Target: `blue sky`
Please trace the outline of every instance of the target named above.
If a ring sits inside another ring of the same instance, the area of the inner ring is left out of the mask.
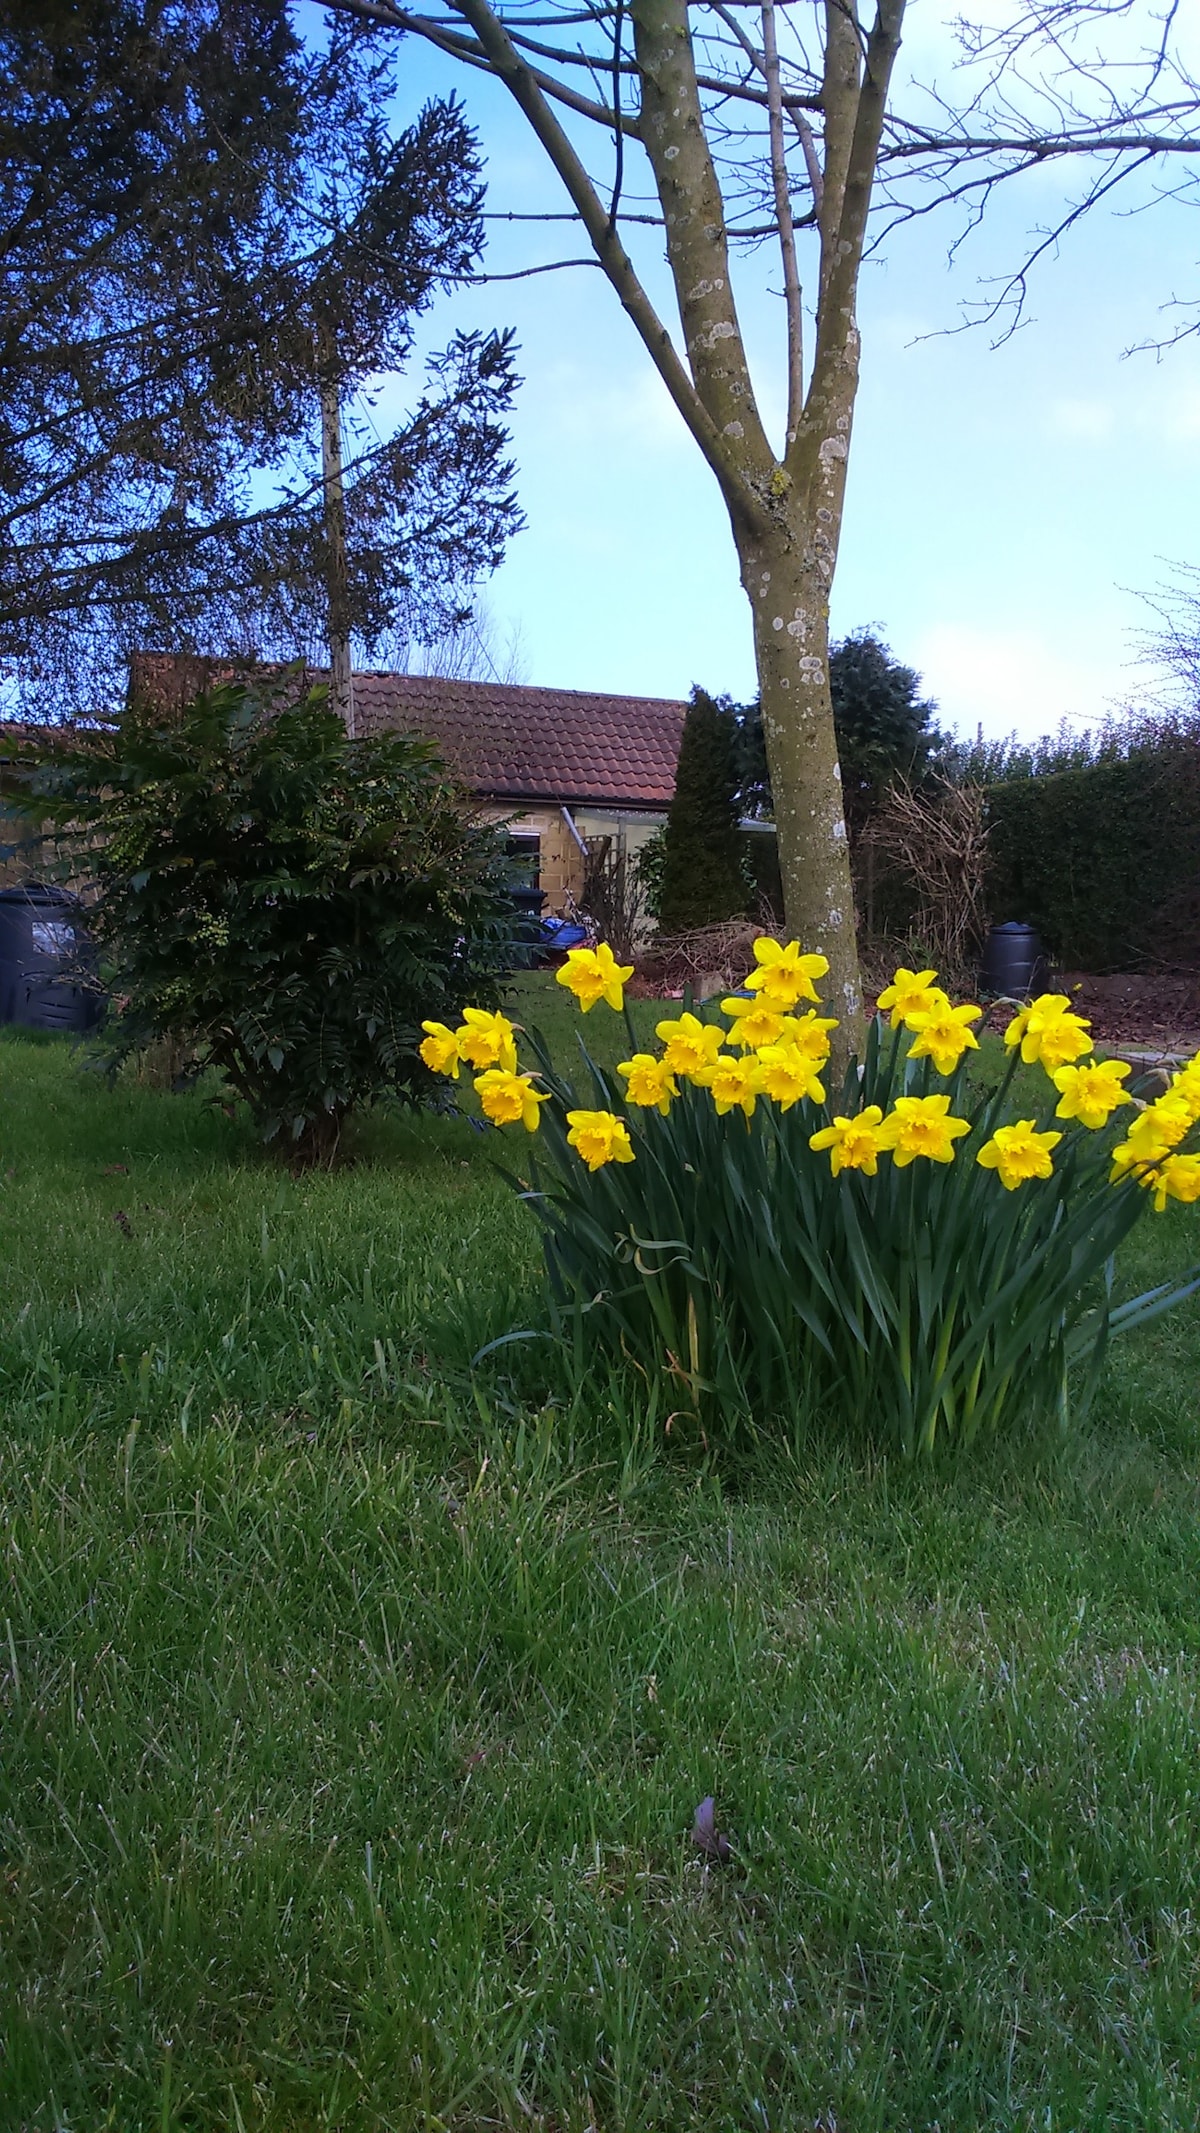
[[[1095,212],[1035,275],[1026,326],[997,349],[985,329],[957,332],[963,305],[1022,259],[1026,233],[1062,202],[1061,174],[1040,174],[1002,189],[982,230],[953,267],[946,262],[953,224],[932,218],[892,238],[886,257],[865,266],[859,302],[864,356],[833,618],[835,633],[870,624],[921,674],[946,723],[966,732],[1036,734],[1092,720],[1147,693],[1136,640],[1152,621],[1141,601],[1175,560],[1200,562],[1200,338],[1161,356],[1123,352],[1170,329],[1169,298],[1200,293],[1200,212],[1161,201],[1136,213]],[[679,696],[695,681],[743,699],[755,690],[749,617],[717,488],[602,275],[586,267],[456,293],[427,320],[426,345],[435,346],[457,325],[513,325],[525,380],[512,426],[519,492],[528,523],[486,594],[498,623],[520,628],[525,678],[544,685]],[[539,148],[499,86],[407,43],[396,116],[402,122],[434,87],[457,89],[484,143],[493,213],[566,206]],[[784,388],[782,307],[776,258],[765,251],[739,268],[738,303],[765,412],[779,431]],[[588,249],[577,228],[492,222],[487,267],[499,273]],[[673,323],[655,232],[634,256]],[[404,381],[380,380],[381,406],[405,399]]]

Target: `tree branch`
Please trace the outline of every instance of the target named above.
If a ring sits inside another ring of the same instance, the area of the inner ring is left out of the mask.
[[[810,109],[820,109],[820,98],[816,96],[806,98],[784,96],[781,86],[778,101],[792,122],[801,144],[815,208],[819,213],[823,183],[823,178],[812,129],[805,114]],[[743,49],[758,72],[766,79],[766,63],[764,54],[760,52],[723,0],[712,0],[713,12],[722,20]],[[710,86],[708,78],[698,77],[701,86]],[[768,88],[768,110],[770,110],[770,93]]]
[[[344,13],[416,34],[460,61],[484,71],[501,73],[482,40],[472,41],[445,30],[429,18],[414,15],[384,0],[325,0],[331,11]],[[538,69],[526,69],[529,79],[544,95],[612,130],[619,124],[626,134],[637,138],[637,120],[630,117],[619,118],[610,108],[585,97]],[[498,17],[493,18],[515,54],[515,49]]]
[[[498,273],[484,272],[461,277],[467,285],[477,286],[492,283],[510,282],[549,272],[578,267],[595,268],[601,264],[595,257],[588,256],[550,262],[531,266],[524,269]]]
[[[842,0],[826,0],[830,22],[827,68],[825,191],[821,213],[822,281],[815,354],[804,420],[824,434],[828,451],[828,412],[844,398],[844,375],[848,366],[857,378],[858,345],[855,294],[866,234],[872,188],[891,74],[900,43],[905,0],[880,0],[861,67],[858,23]],[[847,433],[838,452],[843,464],[849,441]]]
[[[640,336],[673,401],[714,472],[730,505],[752,516],[756,501],[701,392],[687,373],[624,248],[618,231],[610,230],[606,208],[529,67],[515,50],[504,27],[485,0],[457,0],[458,9],[476,37],[490,67],[502,80],[525,115],[571,198],[600,264]]]
[[[800,284],[784,141],[774,0],[762,0],[763,52],[768,98],[771,168],[783,273],[787,332],[788,389],[785,454],[795,440],[803,406],[803,328]]]
[[[684,0],[634,0],[635,49],[642,77],[642,140],[653,172],[666,223],[667,252],[696,391],[727,448],[721,457],[738,468],[742,511],[752,525],[764,517],[765,507],[759,499],[777,468],[756,404],[732,290],[723,199],[706,137]]]

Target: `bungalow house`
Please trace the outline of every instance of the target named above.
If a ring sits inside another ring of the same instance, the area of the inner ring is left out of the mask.
[[[432,741],[487,819],[509,822],[514,842],[531,867],[533,884],[545,892],[547,912],[562,915],[568,896],[580,897],[589,840],[612,838],[632,856],[664,820],[672,794],[686,705],[681,701],[369,671],[352,676],[353,730],[361,736],[388,729],[421,733]],[[131,661],[130,696],[163,705],[233,672],[232,664],[167,654],[139,653]],[[309,670],[312,683],[325,682],[325,672]]]
[[[46,850],[37,828],[13,803],[23,788],[18,765],[19,753],[35,739],[43,748],[54,736],[56,729],[32,725],[17,719],[0,720],[0,888],[17,885],[45,870]]]

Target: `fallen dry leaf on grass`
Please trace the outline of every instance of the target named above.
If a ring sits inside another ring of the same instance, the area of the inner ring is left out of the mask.
[[[692,1842],[705,1856],[723,1864],[729,1863],[732,1851],[729,1838],[715,1827],[715,1802],[713,1796],[706,1796],[696,1808],[692,1832]]]

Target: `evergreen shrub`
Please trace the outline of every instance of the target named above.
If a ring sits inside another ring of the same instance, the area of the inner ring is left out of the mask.
[[[388,732],[351,740],[318,689],[297,703],[238,684],[217,689],[170,713],[137,706],[31,769],[31,810],[81,831],[97,898],[88,920],[106,958],[115,1007],[103,1039],[111,1067],[163,1040],[187,1046],[198,1065],[213,1067],[248,1105],[265,1140],[278,1140],[300,1162],[332,1158],[346,1113],[383,1095],[416,1098],[432,1086],[418,1053],[420,1020],[433,1003],[494,999],[509,958],[514,924],[500,834],[474,823],[434,748],[416,735]]]
[[[744,870],[740,818],[736,715],[731,705],[695,687],[684,723],[673,798],[666,823],[658,915],[661,931],[672,935],[711,925],[746,913],[751,894]]]

